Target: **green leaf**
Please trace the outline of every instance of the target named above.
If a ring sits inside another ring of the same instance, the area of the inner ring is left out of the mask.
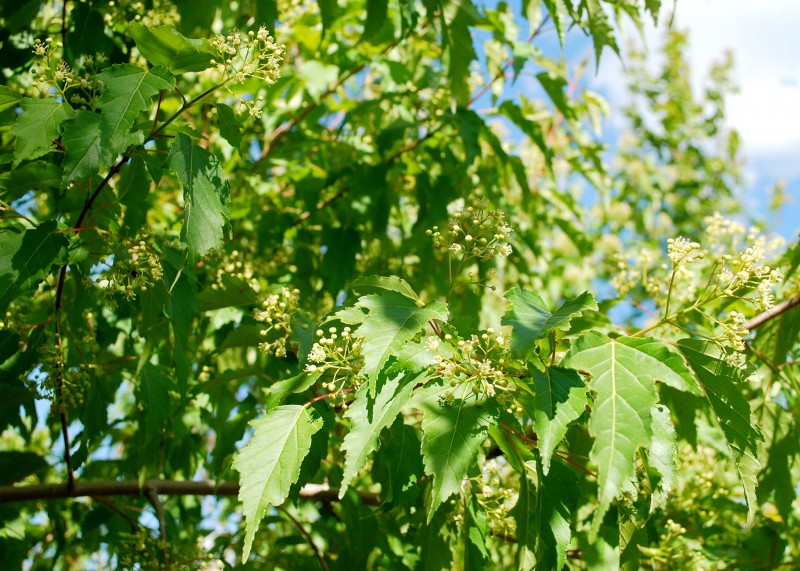
[[[573,514],[577,508],[579,496],[578,491],[578,480],[574,472],[562,463],[554,463],[549,473],[540,478],[537,490],[537,509],[534,518],[533,531],[537,539],[536,546],[536,560],[538,569],[563,569],[566,563],[567,552],[572,536],[571,526]]]
[[[170,156],[170,166],[184,186],[184,223],[181,238],[188,245],[190,262],[195,263],[212,249],[221,247],[223,243],[224,231],[230,217],[230,187],[220,163],[216,156],[201,147],[193,144],[187,135],[178,134],[172,146]]]
[[[367,460],[369,455],[376,449],[379,436],[382,430],[390,425],[400,412],[401,408],[407,404],[410,392],[421,377],[401,373],[391,377],[385,377],[378,390],[375,399],[370,399],[366,385],[362,385],[357,392],[345,415],[351,422],[350,430],[344,438],[341,448],[345,455],[344,473],[339,492],[339,499],[343,497],[352,480]]]
[[[487,549],[486,541],[490,531],[486,512],[480,505],[476,496],[472,494],[469,498],[464,513],[464,521],[463,526],[464,534],[463,567],[465,571],[473,570],[482,571],[486,568],[486,561],[492,558]]]
[[[548,475],[552,454],[565,435],[570,424],[579,418],[584,412],[589,402],[586,383],[577,371],[558,367],[549,367],[544,373],[533,367],[528,367],[534,382],[534,393],[531,410],[526,411],[532,417],[542,459],[543,474]],[[524,398],[523,405],[530,399]]]
[[[164,307],[164,312],[169,318],[173,330],[174,342],[174,362],[179,391],[182,396],[186,394],[193,361],[193,357],[189,348],[193,317],[198,313],[197,290],[197,279],[190,269],[183,267],[179,258],[181,254],[173,250],[168,250],[168,256],[163,262],[163,283],[167,290],[167,296]]]
[[[142,406],[142,417],[138,429],[145,432],[142,442],[146,448],[158,445],[165,422],[172,414],[169,391],[171,381],[164,373],[162,369],[150,363],[145,363],[139,376],[136,393],[137,401]]]
[[[399,505],[412,506],[419,493],[418,481],[423,472],[423,467],[421,455],[421,443],[416,429],[404,423],[402,416],[398,416],[388,431],[388,438],[385,446],[381,449],[380,460],[387,473],[388,485],[382,491],[385,507],[393,507]]]
[[[445,42],[447,57],[447,73],[455,100],[460,104],[466,104],[469,97],[467,79],[471,62],[478,59],[469,27],[478,24],[472,3],[457,2],[459,3],[445,3],[442,9],[442,36]]]
[[[504,325],[510,325],[512,329],[511,348],[514,353],[521,356],[527,356],[533,351],[535,341],[541,338],[551,331],[567,329],[571,319],[588,309],[597,310],[597,305],[593,297],[588,291],[573,299],[565,301],[555,312],[551,312],[547,305],[536,292],[524,290],[517,286],[504,295],[511,305],[504,315],[501,322]]]
[[[508,460],[519,473],[519,492],[517,502],[509,513],[514,518],[517,527],[518,555],[518,571],[530,571],[536,567],[536,551],[539,538],[537,527],[537,519],[539,506],[537,504],[537,493],[532,481],[536,476],[535,463],[531,461],[525,462],[520,458],[515,461]]]
[[[318,4],[320,11],[321,23],[322,21],[323,34],[328,30],[338,16],[337,0],[318,0]]]
[[[68,240],[64,234],[55,232],[57,227],[56,220],[43,223],[36,228],[20,233],[6,230],[0,234],[0,311],[5,312],[12,300],[32,293],[47,276],[54,265],[66,264]]]
[[[137,154],[126,164],[120,170],[119,178],[116,187],[119,202],[125,207],[122,226],[127,236],[134,236],[146,222],[147,214],[151,201],[149,195],[151,184],[151,179],[147,171],[145,161],[141,154]]]
[[[190,39],[185,37],[172,26],[166,25],[149,28],[135,22],[131,27],[129,32],[141,54],[154,66],[164,66],[177,76],[184,73],[202,71],[212,66],[211,61],[215,58],[216,54],[206,39]]]
[[[748,520],[752,521],[758,506],[756,494],[757,476],[760,466],[758,455],[758,442],[763,440],[762,434],[748,401],[742,393],[741,384],[748,376],[746,372],[730,365],[723,359],[715,345],[703,340],[684,339],[679,341],[678,345],[696,374],[722,430],[736,466],[739,477],[742,483],[748,508]]]
[[[257,294],[248,283],[245,279],[228,274],[224,274],[219,281],[214,283],[212,287],[207,288],[200,292],[198,296],[201,311],[206,311],[228,307],[232,307],[249,306],[255,304],[257,300]]]
[[[21,197],[30,190],[41,190],[47,188],[56,188],[60,186],[62,177],[62,171],[57,165],[44,161],[32,161],[0,175],[0,196],[9,203]]]
[[[613,29],[605,12],[599,0],[583,0],[586,10],[588,18],[586,22],[586,26],[592,38],[595,54],[596,66],[599,66],[600,58],[604,47],[608,46],[619,55],[619,49],[616,42]]]
[[[560,44],[563,48],[566,32],[566,22],[568,15],[564,5],[564,0],[542,0],[545,6],[556,31]]]
[[[62,186],[66,186],[69,182],[83,180],[98,172],[102,164],[101,154],[103,153],[100,127],[101,115],[92,111],[79,110],[75,114],[73,119],[66,123],[63,130],[62,143],[66,151],[62,167],[64,171],[63,176]]]
[[[663,506],[677,482],[677,466],[676,457],[678,452],[676,431],[668,408],[663,405],[655,405],[651,411],[652,440],[647,452],[647,458],[650,465],[657,470],[660,476],[657,488],[653,490],[651,497],[651,512]]]
[[[144,140],[144,135],[141,130],[133,128],[140,112],[148,110],[152,99],[159,91],[173,89],[175,82],[174,78],[164,67],[157,67],[147,70],[128,64],[116,64],[98,74],[97,78],[104,82],[106,88],[98,103],[98,107],[102,112],[100,124],[105,156],[113,157],[131,145],[141,144]]]
[[[376,390],[376,378],[391,355],[396,355],[404,344],[425,328],[428,321],[432,319],[447,321],[447,309],[445,304],[439,301],[433,301],[422,307],[406,296],[393,291],[388,291],[382,294],[372,294],[360,297],[355,306],[355,311],[340,312],[336,314],[342,322],[352,326],[361,323],[353,333],[364,338],[362,349],[365,361],[363,371],[369,381],[370,396],[374,398]]]
[[[622,493],[623,487],[634,475],[634,461],[637,450],[650,444],[653,437],[651,410],[657,401],[656,380],[672,386],[686,384],[691,371],[674,348],[656,339],[624,337],[613,339],[596,332],[589,332],[576,340],[564,361],[565,365],[592,374],[590,387],[596,394],[589,425],[590,433],[596,438],[589,457],[598,468],[599,504],[592,526],[592,533],[596,534],[611,503]]]
[[[362,35],[360,41],[368,41],[374,37],[380,30],[386,20],[388,11],[388,3],[384,0],[367,0],[366,5],[366,17],[364,25],[364,30]]]
[[[35,159],[51,151],[54,141],[59,137],[59,128],[62,123],[73,116],[74,112],[68,104],[60,102],[54,99],[37,99],[26,97],[21,100],[20,105],[23,111],[10,131],[17,138],[12,167],[16,168],[23,160]]]
[[[241,125],[233,109],[229,106],[218,102],[216,105],[219,121],[220,134],[230,145],[236,149],[240,147],[242,139]]]
[[[653,19],[654,25],[658,26],[658,17],[661,6],[662,0],[645,0],[645,8],[651,15]]]
[[[356,279],[349,284],[349,289],[355,293],[360,295],[377,294],[393,291],[405,296],[415,301],[419,301],[419,297],[406,281],[396,276],[367,276]]]
[[[488,426],[493,423],[497,413],[489,403],[478,403],[467,382],[454,389],[436,384],[430,385],[420,390],[417,405],[423,412],[422,428],[424,435],[422,446],[423,459],[426,473],[433,477],[431,502],[428,507],[427,518],[429,522],[440,505],[461,489],[462,480],[470,467],[474,463],[481,445],[488,435]],[[451,392],[455,395],[453,399],[448,401],[446,394]]]
[[[1,112],[14,107],[18,105],[23,98],[22,94],[17,91],[6,86],[0,86],[0,112]]]
[[[10,485],[38,472],[45,470],[50,465],[40,456],[32,452],[14,451],[0,451],[0,485]]]
[[[322,426],[322,421],[312,419],[304,405],[284,405],[267,412],[265,416],[250,423],[255,432],[248,444],[235,456],[232,467],[240,473],[240,490],[238,498],[243,504],[243,510],[246,523],[246,530],[243,551],[243,563],[248,560],[254,537],[260,522],[269,507],[281,505],[287,498],[292,484],[298,479],[303,459],[309,451],[312,437]]]
[[[537,78],[560,113],[568,119],[574,119],[576,116],[575,111],[565,92],[568,86],[566,81],[563,77],[546,72],[542,72],[536,75]]]

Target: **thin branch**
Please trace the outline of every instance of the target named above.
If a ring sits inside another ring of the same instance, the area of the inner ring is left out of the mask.
[[[780,303],[772,308],[761,313],[752,318],[744,324],[744,328],[748,330],[752,330],[757,328],[772,319],[788,311],[794,307],[800,305],[800,294],[798,294],[793,297]]]
[[[66,46],[67,30],[67,10],[68,0],[62,0],[61,23],[61,30],[60,30],[62,45]]]
[[[237,496],[239,492],[238,482],[228,481],[183,481],[152,479],[146,481],[141,486],[138,480],[103,481],[85,482],[75,481],[71,488],[66,484],[49,484],[26,486],[0,486],[0,504],[12,502],[87,497],[141,496],[151,491],[160,495],[187,496]],[[301,499],[329,502],[337,502],[339,490],[322,484],[309,484],[300,489],[299,495]],[[362,502],[366,505],[376,506],[380,504],[380,495],[363,491],[359,494]]]
[[[121,508],[111,501],[104,497],[95,496],[90,499],[106,506],[121,517],[126,520],[130,527],[132,532],[136,532],[138,528],[138,523],[121,509]]]
[[[278,505],[277,509],[286,515],[300,532],[312,549],[323,571],[330,571],[325,560],[313,540],[311,536],[304,527],[301,522],[294,517],[288,510]]]
[[[156,513],[159,524],[159,530],[160,546],[164,560],[165,569],[169,571],[170,567],[169,558],[169,552],[166,531],[166,523],[163,506],[157,493],[152,488],[148,487],[146,489],[146,495],[153,506]]]

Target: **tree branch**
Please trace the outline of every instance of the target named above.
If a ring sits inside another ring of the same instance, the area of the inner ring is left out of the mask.
[[[49,484],[25,486],[0,486],[0,503],[85,497],[130,496],[147,496],[151,494],[179,496],[183,495],[198,496],[237,496],[239,492],[238,482],[228,481],[181,481],[152,479],[145,481],[141,487],[137,480],[104,481],[86,482],[75,481],[71,487],[67,484]],[[300,489],[299,495],[301,499],[329,502],[337,502],[339,490],[323,484],[309,484]],[[380,498],[378,494],[363,492],[359,494],[363,504],[375,506],[380,504]]]
[[[800,305],[800,294],[795,295],[795,296],[784,301],[770,309],[763,312],[755,316],[744,324],[744,328],[748,330],[752,330],[757,328],[772,319],[782,314],[799,305]]]

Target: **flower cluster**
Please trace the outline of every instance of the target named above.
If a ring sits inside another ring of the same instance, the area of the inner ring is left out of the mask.
[[[313,373],[329,373],[322,385],[324,389],[332,393],[340,393],[345,389],[347,384],[357,387],[362,383],[359,373],[363,366],[362,344],[364,339],[352,335],[351,327],[345,326],[340,332],[336,326],[328,327],[327,335],[321,328],[316,331],[317,340],[313,345],[308,357],[309,362],[305,368],[306,372]]]
[[[513,252],[512,248],[507,241],[509,235],[512,231],[511,227],[506,224],[504,211],[498,210],[489,210],[486,204],[482,203],[475,207],[471,206],[461,210],[448,220],[446,227],[440,229],[437,225],[425,232],[433,238],[435,248],[463,255],[463,259],[476,258],[487,260],[497,257],[507,257]]]
[[[238,250],[234,250],[222,259],[220,264],[216,271],[216,283],[211,285],[212,289],[218,289],[223,282],[225,276],[236,278],[245,281],[255,291],[259,291],[261,285],[255,276],[255,269],[252,262],[253,257],[243,255]]]
[[[472,335],[469,340],[460,339],[453,343],[453,336],[448,333],[444,335],[444,346],[434,337],[429,338],[427,345],[428,349],[437,351],[433,366],[435,375],[440,377],[453,388],[465,385],[480,399],[489,398],[496,398],[501,405],[507,407],[509,413],[522,412],[512,393],[516,386],[508,379],[512,376],[507,369],[508,347],[508,339],[491,328],[479,335]],[[445,400],[449,402],[456,398],[453,391],[446,391]]]
[[[285,52],[285,46],[277,44],[266,28],[262,27],[256,32],[250,31],[246,34],[234,31],[226,35],[217,35],[210,40],[210,45],[218,55],[217,59],[212,61],[222,73],[224,84],[239,84],[251,77],[258,78],[267,85],[272,85],[280,76],[280,68]],[[262,108],[258,105],[264,100],[259,96],[256,100],[241,98],[229,90],[232,96],[236,97],[243,109],[247,110],[251,117],[260,117]]]
[[[163,272],[161,263],[157,254],[152,251],[145,240],[140,240],[135,242],[116,255],[113,267],[106,277],[98,281],[97,285],[104,289],[107,297],[120,293],[128,300],[135,299],[138,292],[144,292],[151,288],[162,279]]]
[[[49,37],[43,42],[37,39],[33,45],[33,52],[39,61],[30,67],[30,73],[35,79],[37,87],[42,93],[49,93],[54,86],[59,95],[65,98],[73,107],[87,109],[94,108],[102,91],[102,82],[94,78],[94,74],[107,62],[107,57],[101,54],[85,56],[83,63],[87,75],[82,75],[74,71],[56,52],[63,48],[63,44]]]
[[[515,490],[504,485],[508,475],[508,465],[500,463],[493,459],[489,459],[485,462],[481,475],[468,479],[480,509],[484,512],[492,535],[499,537],[514,537],[516,533],[516,524],[514,518],[510,516],[510,510],[507,504],[518,494]],[[464,525],[464,513],[462,509],[453,514],[453,522],[460,527]]]
[[[292,315],[299,310],[299,290],[282,287],[280,293],[269,294],[253,312],[253,318],[267,326],[259,332],[264,339],[259,345],[259,349],[265,352],[270,353],[278,357],[286,356],[292,332]]]

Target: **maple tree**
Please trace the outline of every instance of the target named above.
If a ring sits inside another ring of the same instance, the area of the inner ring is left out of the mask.
[[[763,568],[800,561],[797,491],[800,304],[800,243],[787,245],[738,212],[739,138],[723,127],[730,61],[715,66],[699,96],[690,87],[682,33],[665,29],[663,66],[653,73],[640,53],[621,54],[618,29],[664,16],[660,0],[526,0],[519,6],[450,1],[154,0],[109,3],[31,0],[0,5],[0,311],[0,553],[8,568],[555,569]],[[602,131],[610,103],[584,86],[585,68],[597,70],[601,57],[625,57],[633,104],[622,111],[624,130],[612,138]],[[581,33],[591,39],[594,60],[575,64],[561,54]]]

